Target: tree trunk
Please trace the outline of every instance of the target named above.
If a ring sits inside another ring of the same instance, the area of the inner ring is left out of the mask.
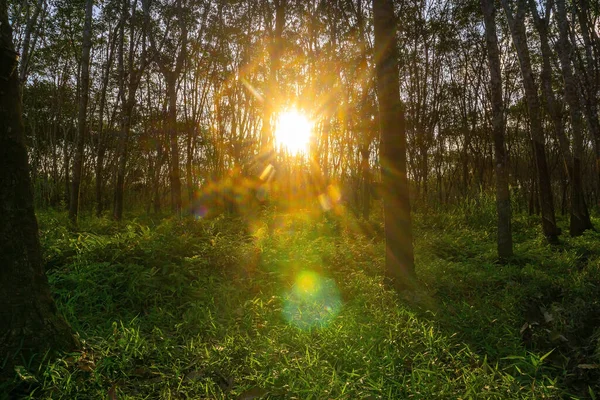
[[[497,36],[495,19],[496,11],[493,0],[481,0],[481,4],[484,18],[488,62],[490,71],[493,133],[496,167],[496,205],[498,218],[497,225],[497,244],[498,256],[501,260],[505,260],[513,256],[513,250],[511,224],[511,207],[509,185],[508,155],[505,146],[504,106],[503,101],[500,55]]]
[[[73,162],[73,171],[71,195],[71,199],[69,207],[69,218],[72,223],[76,223],[79,210],[80,186],[83,169],[83,162],[85,137],[87,126],[87,110],[89,95],[89,66],[90,58],[92,26],[92,10],[93,0],[86,0],[85,22],[84,26],[81,67],[81,79],[79,103],[78,116],[78,130],[76,151]]]
[[[368,221],[370,217],[371,209],[371,177],[369,161],[370,150],[370,146],[366,143],[367,141],[365,137],[367,132],[361,132],[364,143],[361,145],[360,152],[361,157],[360,161],[362,180],[361,212],[363,220]]]
[[[380,119],[380,155],[383,195],[386,250],[385,271],[386,283],[395,289],[400,290],[413,286],[416,275],[414,265],[413,242],[410,210],[406,152],[406,132],[404,110],[399,95],[399,81],[398,54],[396,42],[396,23],[392,0],[373,0],[373,10],[375,35],[376,77]]]
[[[110,73],[112,67],[114,54],[114,48],[116,40],[110,40],[110,36],[109,34],[106,65],[103,72],[99,106],[99,114],[97,144],[97,155],[95,169],[96,189],[96,214],[99,218],[103,212],[104,166],[104,160],[106,152],[105,139],[103,136],[104,128],[104,114],[106,102],[106,95],[109,83]]]
[[[32,16],[28,19],[26,27],[21,53],[21,58],[19,66],[19,78],[22,85],[24,85],[27,77],[28,71],[28,66],[30,57],[31,43],[31,37],[32,33],[36,28],[37,22],[41,11],[44,5],[44,0],[38,0],[35,6],[35,8]]]
[[[581,30],[581,36],[584,44],[586,63],[585,67],[582,63],[576,63],[579,67],[580,76],[582,76],[583,92],[585,99],[585,105],[584,110],[590,131],[594,144],[596,164],[596,187],[597,193],[600,193],[600,124],[598,106],[598,84],[599,84],[597,67],[598,47],[594,48],[594,41],[597,47],[600,42],[593,28],[590,30],[590,22],[588,19],[590,15],[590,9],[588,0],[579,0],[573,3],[576,7]],[[573,36],[573,30],[569,31]],[[573,38],[572,43],[576,43]],[[600,203],[596,206],[600,207]]]
[[[524,21],[527,0],[518,0],[518,8],[517,13],[514,17],[508,0],[502,0],[508,21],[513,43],[518,55],[530,120],[530,132],[533,144],[533,150],[537,173],[539,199],[541,211],[543,232],[550,243],[556,243],[560,232],[556,224],[550,176],[546,158],[545,141],[541,117],[541,108],[531,63],[530,55],[528,47]]]
[[[4,363],[0,369],[0,381],[14,378],[14,366],[37,355],[34,364],[50,349],[61,350],[73,349],[78,345],[68,325],[57,313],[43,268],[43,263],[33,202],[33,195],[24,138],[19,82],[17,67],[17,54],[14,50],[12,39],[12,30],[8,20],[7,2],[0,1],[0,49],[0,79],[3,83],[0,92],[0,324],[0,358]]]
[[[593,228],[585,201],[582,178],[581,166],[583,154],[583,128],[579,98],[577,91],[577,84],[573,75],[571,65],[571,48],[569,38],[569,27],[566,15],[565,0],[556,0],[557,19],[559,28],[558,51],[565,88],[565,98],[569,106],[569,112],[571,123],[573,139],[573,159],[571,169],[571,201],[570,232],[571,236],[580,236],[585,230]]]
[[[177,116],[176,112],[177,108],[176,85],[176,75],[173,73],[168,75],[167,82],[168,101],[169,105],[168,112],[168,123],[171,157],[170,156],[171,164],[170,177],[171,191],[172,211],[178,215],[181,213],[182,202],[181,195],[181,184],[179,158],[179,151],[177,133]]]

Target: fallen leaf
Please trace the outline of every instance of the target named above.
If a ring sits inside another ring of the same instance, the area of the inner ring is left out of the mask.
[[[579,364],[577,367],[581,369],[598,369],[600,368],[600,364]]]
[[[267,394],[268,392],[267,390],[260,388],[256,387],[247,390],[241,393],[237,398],[237,400],[251,400],[259,398]]]
[[[108,396],[109,400],[117,400],[116,389],[116,385],[113,384],[108,391]]]
[[[188,373],[187,373],[184,379],[186,381],[197,381],[205,377],[205,375],[200,371],[192,371]]]

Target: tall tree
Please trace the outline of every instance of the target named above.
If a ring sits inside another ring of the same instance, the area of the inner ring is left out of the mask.
[[[531,58],[527,42],[525,23],[525,18],[527,6],[527,0],[517,0],[517,12],[513,15],[512,7],[508,0],[502,0],[514,46],[518,56],[529,115],[530,125],[530,130],[537,173],[538,192],[540,204],[542,221],[542,229],[549,242],[553,243],[557,241],[560,232],[556,224],[553,197],[546,153],[545,140],[541,116],[541,107],[538,95],[538,91],[531,63]]]
[[[153,55],[156,61],[160,71],[164,78],[166,83],[166,91],[168,106],[167,120],[168,124],[170,151],[170,177],[172,210],[178,214],[181,212],[182,205],[179,157],[178,130],[177,132],[177,85],[179,77],[183,70],[185,60],[187,56],[188,42],[188,22],[185,17],[187,10],[184,0],[177,0],[173,5],[179,31],[177,43],[174,54],[167,54],[166,38],[169,32],[164,33],[163,49],[161,53],[156,42],[153,30],[149,27],[148,32]],[[150,0],[144,0],[144,7],[149,8]],[[170,24],[167,24],[168,31]],[[146,13],[148,19],[149,12]]]
[[[380,157],[383,194],[385,234],[386,244],[385,274],[387,283],[397,291],[412,286],[415,276],[412,229],[407,172],[406,149],[406,133],[404,109],[400,99],[399,82],[398,53],[396,39],[396,20],[392,0],[373,0],[373,7],[375,42],[374,47],[376,67],[376,82],[379,105],[380,125]]]
[[[571,122],[573,150],[572,154],[571,177],[571,201],[570,234],[573,236],[578,236],[588,229],[592,229],[592,225],[585,201],[582,177],[583,135],[583,127],[579,95],[577,91],[577,84],[572,72],[571,61],[571,46],[569,38],[569,25],[566,14],[565,0],[556,0],[557,19],[559,30],[558,51],[565,91],[565,98],[569,107],[569,113]]]
[[[71,198],[69,206],[69,218],[72,223],[76,223],[79,210],[80,191],[81,179],[83,171],[83,163],[85,139],[87,127],[87,114],[89,95],[90,71],[90,52],[92,44],[91,38],[92,32],[92,10],[93,0],[86,0],[85,19],[83,34],[83,39],[81,63],[81,71],[79,101],[78,112],[78,131],[75,155],[73,161],[73,173],[71,193]]]
[[[145,68],[146,68],[148,61],[146,57],[146,24],[148,20],[147,15],[148,9],[144,8],[144,19],[141,43],[142,41],[141,61],[136,69],[135,57],[136,51],[136,13],[137,1],[133,1],[131,5],[129,0],[123,0],[122,8],[118,62],[119,64],[119,94],[121,98],[120,127],[120,133],[118,145],[117,168],[117,174],[114,203],[113,216],[115,220],[121,220],[123,214],[124,190],[130,131],[132,124],[131,120],[136,100],[136,93]],[[125,42],[124,27],[126,23],[126,17],[130,11],[129,26],[129,47],[128,56],[127,73],[125,73],[124,64],[124,46]],[[125,87],[125,76],[127,76],[127,90]]]
[[[583,42],[584,57],[578,57],[579,61],[575,64],[578,69],[578,74],[580,78],[584,100],[584,111],[586,115],[588,127],[594,143],[596,163],[596,185],[598,206],[600,206],[600,121],[598,99],[598,91],[600,83],[600,65],[598,65],[600,58],[600,40],[591,20],[591,12],[590,5],[588,0],[579,0],[573,2],[579,22],[580,28],[581,38]],[[570,30],[571,35],[573,35],[574,30]],[[575,43],[574,36],[571,42]]]
[[[32,15],[28,18],[25,30],[23,43],[21,51],[21,60],[19,66],[19,75],[20,81],[24,83],[27,76],[29,65],[30,56],[32,48],[32,43],[31,39],[37,25],[40,14],[44,6],[44,0],[37,0]],[[35,45],[36,40],[32,41]]]
[[[481,4],[484,18],[487,55],[489,65],[491,94],[493,135],[496,165],[496,204],[498,220],[497,225],[497,246],[499,259],[505,260],[513,255],[511,223],[511,207],[509,185],[508,155],[505,146],[505,138],[504,111],[500,55],[495,21],[496,9],[493,0],[481,0]]]
[[[13,378],[14,374],[13,366],[23,358],[30,360],[32,356],[45,354],[48,349],[70,349],[76,347],[76,342],[67,323],[58,315],[44,271],[36,218],[34,213],[32,187],[29,172],[27,153],[25,148],[16,53],[12,42],[12,30],[8,17],[6,0],[0,0],[0,90],[0,327],[0,358],[5,363],[0,370],[0,380]]]
[[[274,148],[274,139],[272,129],[273,125],[272,121],[274,106],[277,102],[279,98],[278,77],[281,63],[282,43],[282,36],[285,23],[285,16],[287,0],[274,0],[274,9],[275,15],[274,28],[272,25],[272,10],[270,0],[265,2],[266,11],[265,15],[266,19],[265,24],[269,32],[268,52],[269,58],[269,73],[264,97],[263,110],[263,115],[260,140],[260,151],[259,158],[265,160],[264,165],[259,165],[266,171],[272,169],[269,165],[272,160]],[[271,174],[265,174],[270,178]]]

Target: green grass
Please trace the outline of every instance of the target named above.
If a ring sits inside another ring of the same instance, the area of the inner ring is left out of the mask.
[[[517,256],[506,266],[496,264],[493,216],[486,206],[448,212],[428,212],[415,216],[416,258],[421,290],[398,296],[382,287],[383,245],[378,228],[364,232],[372,224],[354,220],[349,214],[321,216],[315,213],[270,214],[250,224],[242,219],[183,220],[138,218],[119,225],[104,219],[83,220],[78,231],[70,231],[63,214],[45,213],[39,215],[48,274],[59,309],[85,343],[82,351],[43,361],[37,369],[25,361],[10,397],[83,399],[226,398],[248,399],[463,398],[595,398],[600,392],[600,234],[592,232],[575,239],[564,237],[561,246],[548,247],[538,232],[536,217],[516,215],[514,225]]]

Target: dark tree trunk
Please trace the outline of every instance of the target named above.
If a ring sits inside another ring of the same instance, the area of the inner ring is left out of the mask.
[[[0,1],[0,80],[2,84],[0,91],[0,328],[0,359],[5,363],[0,370],[0,381],[14,377],[13,366],[38,354],[37,362],[49,349],[62,350],[74,349],[77,344],[68,325],[57,313],[44,272],[36,218],[33,206],[33,196],[24,138],[18,73],[16,69],[17,57],[12,41],[12,30],[8,21],[7,2]]]
[[[596,164],[596,190],[600,193],[600,123],[598,107],[598,96],[599,74],[597,62],[600,56],[599,51],[600,41],[590,20],[590,5],[588,0],[579,0],[572,2],[576,9],[580,26],[581,37],[584,45],[586,65],[581,62],[575,64],[579,69],[579,74],[582,78],[581,82],[583,85],[582,91],[584,95],[585,105],[584,110],[591,135],[594,143]],[[570,29],[570,33],[573,37],[571,41],[576,44],[573,31]],[[596,205],[600,207],[600,203]]]
[[[23,86],[27,77],[31,46],[31,36],[33,32],[36,28],[37,22],[41,11],[44,6],[44,0],[38,0],[35,6],[35,8],[32,16],[28,19],[26,27],[21,53],[21,58],[19,66],[19,78]]]
[[[181,213],[182,204],[181,193],[181,184],[179,158],[179,149],[177,133],[177,117],[176,113],[177,109],[176,84],[176,75],[173,73],[167,76],[167,88],[169,104],[168,113],[168,123],[170,146],[171,151],[170,156],[171,163],[170,176],[171,191],[172,211],[178,215]]]
[[[396,42],[396,22],[392,0],[373,0],[373,8],[375,35],[376,75],[380,120],[380,155],[383,195],[386,248],[385,274],[387,284],[398,290],[413,286],[415,278],[414,256],[407,173],[406,144],[406,132],[404,110],[399,95],[399,81],[398,54]]]
[[[71,199],[69,207],[69,218],[72,223],[76,223],[79,210],[80,187],[83,170],[83,162],[85,138],[87,127],[87,110],[89,95],[89,64],[90,60],[92,20],[92,10],[93,0],[86,0],[85,22],[84,27],[81,66],[81,74],[80,97],[78,115],[78,130],[76,150],[73,162],[73,171],[71,195]]]
[[[111,42],[111,38],[109,34],[109,45],[107,51],[107,58],[105,67],[103,72],[99,108],[99,114],[97,144],[97,155],[95,168],[96,182],[96,216],[101,217],[103,210],[104,169],[104,162],[106,151],[104,132],[104,116],[106,101],[106,97],[113,60],[114,54],[114,47],[117,41],[114,38]]]
[[[556,243],[560,232],[556,224],[552,190],[550,177],[546,154],[545,141],[541,117],[541,108],[531,63],[530,55],[528,47],[524,20],[527,6],[526,0],[518,0],[518,13],[514,16],[508,0],[502,0],[508,21],[513,43],[518,56],[530,120],[530,132],[533,144],[533,151],[536,167],[539,190],[538,192],[541,211],[542,227],[544,234],[550,243]]]
[[[361,211],[362,217],[365,221],[369,221],[371,210],[371,178],[369,160],[370,150],[370,146],[365,142],[360,148],[361,160],[360,158],[361,168],[362,186]],[[368,142],[364,136],[368,136],[366,132],[362,132],[363,137],[363,141]]]
[[[571,48],[569,38],[569,26],[566,15],[565,0],[556,0],[557,18],[559,29],[558,51],[565,88],[565,98],[569,106],[569,111],[571,122],[573,141],[573,156],[571,168],[571,200],[570,233],[573,236],[580,236],[585,230],[593,228],[585,201],[582,178],[581,164],[583,155],[583,128],[579,98],[577,91],[577,84],[573,75],[571,65]]]
[[[498,255],[501,260],[505,260],[513,256],[513,250],[511,224],[511,207],[509,185],[508,155],[505,146],[504,106],[503,101],[500,55],[497,36],[495,19],[496,11],[493,0],[480,0],[484,17],[487,53],[490,72],[493,134],[496,166],[496,203],[498,219],[497,224],[497,245]]]
[[[118,154],[117,176],[114,203],[113,218],[117,221],[121,220],[123,216],[124,200],[124,191],[127,157],[127,152],[131,125],[130,121],[134,103],[134,97],[130,94],[122,112],[121,132],[120,133]]]

